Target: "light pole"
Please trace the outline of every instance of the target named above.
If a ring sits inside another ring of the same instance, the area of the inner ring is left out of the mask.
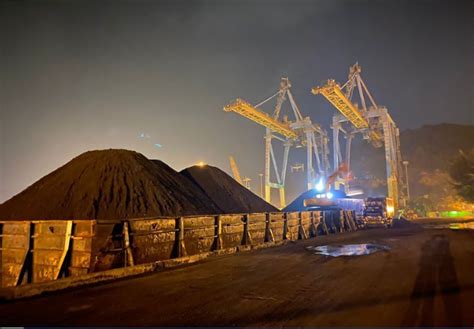
[[[408,166],[409,162],[405,160],[405,161],[402,162],[405,168],[406,185],[407,197],[407,203],[410,199],[410,194],[409,185],[408,170]]]
[[[261,173],[259,174],[258,174],[260,178],[260,197],[263,198],[264,198],[263,193],[263,174]]]

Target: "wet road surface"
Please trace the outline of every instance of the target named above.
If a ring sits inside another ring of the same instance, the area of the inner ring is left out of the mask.
[[[210,259],[201,263],[136,278],[6,303],[0,305],[0,326],[28,325],[177,326],[436,326],[474,326],[474,230],[425,229],[413,228],[370,230],[331,236],[325,236],[289,244],[284,246]],[[342,243],[374,243],[388,246],[390,250],[362,256],[336,257],[317,255],[305,248],[312,246]]]

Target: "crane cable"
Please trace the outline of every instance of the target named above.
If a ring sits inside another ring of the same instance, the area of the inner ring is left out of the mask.
[[[279,94],[280,94],[281,91],[280,90],[273,95],[261,102],[256,105],[253,106],[256,108],[257,108],[264,104],[270,100],[275,97]]]

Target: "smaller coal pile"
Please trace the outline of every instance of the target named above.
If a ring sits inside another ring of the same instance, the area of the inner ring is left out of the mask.
[[[238,213],[261,212],[278,212],[279,210],[259,197],[236,181],[220,169],[209,165],[202,166],[192,166],[181,171],[182,175],[191,181],[220,208],[223,213]]]
[[[315,189],[311,189],[304,192],[293,201],[286,207],[282,210],[285,212],[305,211],[312,210],[346,210],[355,211],[356,214],[362,214],[364,207],[364,200],[360,199],[348,198],[343,191],[319,192]],[[318,201],[319,206],[311,205],[305,206],[305,201],[310,199]]]

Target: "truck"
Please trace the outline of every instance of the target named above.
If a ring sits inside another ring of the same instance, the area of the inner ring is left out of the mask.
[[[369,197],[365,199],[365,204],[363,212],[363,220],[366,227],[390,227],[394,216],[394,203],[392,198],[384,197]]]

